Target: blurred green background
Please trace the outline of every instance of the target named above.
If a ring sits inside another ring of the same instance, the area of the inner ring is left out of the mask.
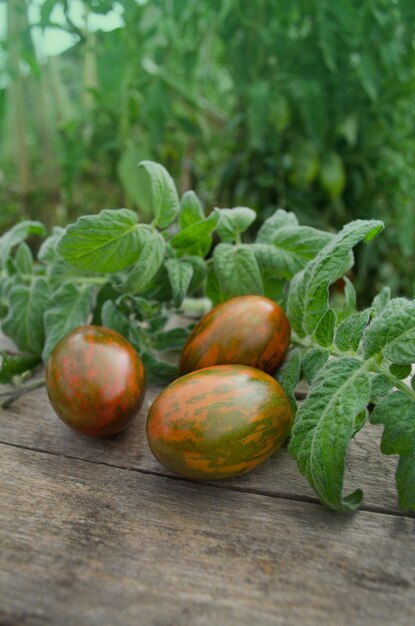
[[[122,205],[140,210],[136,163],[143,158],[159,161],[173,174],[180,192],[193,187],[207,207],[246,205],[258,211],[257,225],[278,207],[295,211],[302,223],[334,230],[353,218],[381,217],[387,230],[374,246],[361,248],[353,279],[364,303],[382,283],[390,286],[394,294],[415,295],[415,0],[204,0],[65,0],[0,0],[0,230],[27,216],[50,224],[64,224],[80,215]]]

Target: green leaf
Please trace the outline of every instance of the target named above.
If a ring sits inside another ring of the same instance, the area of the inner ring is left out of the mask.
[[[65,231],[65,229],[61,227],[55,226],[52,231],[52,235],[47,238],[42,244],[38,252],[37,257],[40,262],[46,265],[53,263],[58,257],[59,259],[58,254],[56,248],[57,241],[61,238]]]
[[[277,373],[276,378],[279,382],[287,395],[294,413],[297,411],[297,402],[295,396],[295,390],[299,382],[301,375],[301,364],[302,358],[300,349],[293,349],[288,355],[285,361]]]
[[[415,491],[414,487],[415,483],[415,454],[405,456],[401,456],[397,466],[396,479],[399,501],[399,506],[401,510],[415,510]]]
[[[356,73],[360,80],[362,86],[371,100],[375,102],[378,98],[378,88],[379,78],[377,68],[377,64],[368,53],[364,53],[361,58],[356,68]]]
[[[314,334],[317,343],[323,347],[328,347],[332,345],[334,336],[334,332],[336,324],[336,315],[333,309],[329,308],[324,314],[318,324]]]
[[[205,217],[203,209],[199,199],[194,191],[190,190],[184,193],[181,199],[179,218],[180,229],[182,230],[196,222],[203,221]]]
[[[42,355],[43,361],[46,362],[57,343],[68,333],[79,326],[87,324],[92,308],[92,298],[94,287],[90,285],[81,288],[72,283],[64,283],[52,296],[51,306],[47,310],[44,315],[44,321],[46,332],[46,340]]]
[[[361,430],[366,423],[368,418],[369,413],[367,409],[367,408],[357,414],[354,423],[353,435],[351,436],[354,437]]]
[[[158,332],[151,337],[152,348],[157,351],[180,350],[182,349],[188,338],[190,333],[188,329],[179,327],[165,331]]]
[[[122,291],[135,294],[144,292],[158,272],[164,261],[166,245],[164,239],[160,233],[154,233],[145,243],[138,260],[128,274],[126,279],[119,288]]]
[[[1,354],[2,359],[0,371],[0,384],[12,384],[14,377],[19,376],[31,370],[40,362],[40,358],[35,356],[19,355],[13,355],[2,351]]]
[[[345,300],[343,312],[343,318],[347,318],[355,312],[356,308],[356,304],[357,300],[356,291],[353,284],[347,276],[344,276],[343,279],[345,284],[344,288],[344,292]]]
[[[328,360],[329,356],[329,350],[322,348],[315,347],[317,348],[312,348],[307,351],[303,358],[302,369],[305,378],[310,385],[321,368],[325,366]]]
[[[359,345],[365,329],[369,323],[370,315],[370,309],[369,309],[356,313],[345,319],[338,327],[336,331],[335,343],[340,350],[345,351],[351,350],[356,351]]]
[[[25,220],[17,224],[4,234],[0,239],[0,266],[4,266],[10,255],[12,248],[32,235],[46,236],[46,227],[41,222]]]
[[[397,390],[387,395],[374,409],[371,416],[371,422],[374,424],[384,424],[385,427],[381,444],[381,451],[385,454],[391,454],[408,455],[415,454],[415,394],[411,397],[402,391]]]
[[[104,304],[101,311],[101,319],[102,325],[113,330],[117,332],[127,339],[128,339],[129,335],[129,330],[130,324],[129,320],[118,308],[112,300],[107,300]]]
[[[31,275],[33,270],[33,257],[30,249],[28,245],[23,241],[19,246],[17,250],[16,255],[14,259],[14,264],[16,269],[18,273],[25,275]]]
[[[396,298],[389,301],[384,308],[381,314],[374,318],[371,324],[366,330],[364,337],[364,344],[365,358],[368,358],[380,352],[388,359],[394,363],[405,364],[411,364],[415,362],[415,301],[402,298]]]
[[[149,384],[167,384],[177,377],[177,367],[171,364],[159,359],[151,352],[147,350],[140,350],[140,356],[144,365],[146,374]]]
[[[388,393],[393,387],[393,383],[390,379],[385,376],[381,374],[377,374],[372,377],[371,385],[371,389],[370,402],[376,404],[380,401],[380,399]]]
[[[252,209],[245,207],[236,207],[231,209],[220,209],[219,214],[220,216],[217,231],[219,236],[223,242],[233,242],[239,239],[240,235],[248,229],[251,224],[256,220],[256,213]]]
[[[180,258],[181,260],[191,265],[193,272],[191,282],[188,290],[189,294],[192,294],[199,289],[201,285],[206,278],[207,274],[207,265],[206,261],[202,258],[198,256],[185,256]]]
[[[154,216],[154,224],[161,229],[168,227],[174,220],[179,210],[180,203],[175,184],[167,170],[160,164],[150,161],[141,161],[139,165],[139,169],[146,174],[150,191],[151,205],[152,212]]]
[[[340,233],[333,238],[303,270],[294,277],[290,285],[287,310],[289,319],[294,330],[302,337],[313,332],[321,318],[329,307],[329,286],[339,275],[339,271],[343,268],[352,248],[362,240],[369,241],[375,237],[383,228],[383,223],[375,220],[356,220],[345,226]]]
[[[347,448],[354,432],[356,416],[366,409],[369,400],[370,388],[370,376],[358,359],[342,357],[329,362],[319,373],[308,396],[299,408],[293,427],[289,450],[296,460],[301,473],[305,475],[323,503],[337,511],[350,511],[358,507],[362,499],[362,491],[358,489],[346,497],[342,496]]]
[[[412,370],[412,366],[409,364],[402,365],[400,364],[391,364],[389,369],[392,375],[399,379],[403,380],[410,376]]]
[[[2,321],[2,329],[5,334],[11,338],[22,351],[40,355],[43,347],[45,336],[45,332],[43,320],[43,315],[49,304],[49,289],[47,281],[44,278],[36,277],[29,286],[23,285],[19,285],[12,288],[9,294],[9,309],[7,317]]]
[[[229,298],[239,295],[250,294],[263,294],[263,287],[261,275],[255,255],[251,247],[247,245],[235,246],[225,243],[221,243],[215,248],[214,255],[214,267],[220,288],[225,296]]]
[[[117,272],[133,264],[137,259],[149,236],[148,230],[137,225],[137,215],[132,211],[125,209],[119,209],[109,210],[105,209],[97,215],[85,216],[79,218],[76,223],[69,225],[66,229],[64,234],[57,243],[57,249],[60,255],[69,263],[77,268],[99,272]]]
[[[381,291],[375,296],[371,306],[371,308],[375,315],[379,315],[387,305],[391,298],[391,292],[389,287],[383,287]]]
[[[219,213],[216,209],[208,217],[201,221],[191,224],[173,236],[170,243],[180,256],[190,255],[205,256],[209,250],[212,244],[212,239],[211,235],[217,225],[219,218]]]
[[[381,449],[384,454],[398,454],[400,458],[396,476],[400,507],[405,510],[415,510],[415,392],[411,398],[401,391],[396,391],[386,396],[374,409],[371,418],[372,424],[384,424],[384,430],[381,443]]]
[[[217,305],[225,300],[225,297],[222,291],[212,262],[213,260],[212,258],[208,264],[208,272],[206,284],[206,296],[211,300],[213,305]]]
[[[176,308],[180,307],[188,291],[193,274],[193,268],[191,264],[177,259],[168,259],[165,264],[168,274],[173,296],[173,301]]]
[[[277,209],[272,216],[267,219],[258,231],[256,239],[256,243],[272,243],[273,238],[277,230],[283,227],[289,227],[298,226],[298,220],[295,214],[291,212],[288,212],[282,209]]]
[[[305,226],[289,226],[282,227],[275,231],[270,238],[270,243],[255,243],[251,245],[261,267],[270,270],[278,276],[290,279],[298,272],[304,268],[308,262],[315,257],[322,248],[333,238],[332,234],[309,227]]]

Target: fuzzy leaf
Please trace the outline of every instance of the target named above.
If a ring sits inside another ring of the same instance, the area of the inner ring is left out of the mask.
[[[353,247],[362,240],[370,241],[383,229],[383,223],[375,220],[356,220],[345,226],[340,233],[333,238],[304,269],[294,277],[290,285],[288,297],[288,316],[295,331],[302,337],[313,332],[321,318],[329,307],[329,286],[339,275]]]
[[[47,281],[44,278],[36,277],[29,286],[23,285],[18,285],[12,288],[9,294],[9,310],[7,316],[2,323],[2,329],[5,334],[11,338],[22,351],[38,355],[41,354],[45,338],[45,332],[43,320],[43,315],[49,304],[49,289]]]
[[[277,209],[272,216],[267,219],[258,231],[256,239],[256,243],[272,243],[273,236],[278,229],[288,226],[298,226],[298,220],[294,213],[286,211],[282,209]]]
[[[0,239],[0,266],[4,266],[10,255],[12,248],[32,235],[46,236],[46,229],[42,222],[25,220],[17,224],[5,233]]]
[[[25,242],[21,242],[17,250],[16,255],[14,259],[14,264],[16,269],[18,273],[25,275],[31,275],[33,270],[33,257],[30,248]]]
[[[411,364],[415,362],[415,300],[410,300],[403,298],[395,298],[388,302],[381,313],[375,318],[367,329],[364,336],[364,345],[365,357],[368,358],[380,352],[388,359],[394,363],[405,364]]]
[[[165,228],[173,222],[179,210],[180,203],[175,184],[167,170],[160,164],[150,161],[143,161],[139,163],[139,169],[145,173],[144,179],[140,177],[143,184],[149,186],[149,196],[151,207],[154,217],[154,224],[161,229]],[[147,189],[144,193],[148,193]]]
[[[383,396],[384,396],[393,388],[393,383],[390,379],[385,376],[381,374],[377,374],[372,377],[371,385],[371,389],[370,402],[377,404]]]
[[[294,393],[300,379],[301,373],[301,350],[295,349],[290,352],[285,361],[277,373],[276,378],[279,382],[287,395],[294,413],[297,411],[297,402]]]
[[[136,294],[144,292],[158,272],[162,265],[164,260],[166,244],[164,239],[160,233],[154,233],[146,242],[142,250],[139,258],[128,274],[126,279],[119,288],[122,291]]]
[[[391,299],[391,292],[389,287],[383,287],[381,291],[374,298],[371,307],[376,316],[377,315],[380,314]]]
[[[315,333],[315,338],[318,344],[324,347],[328,347],[332,345],[333,341],[334,334],[334,330],[336,325],[336,314],[333,309],[329,308],[322,317],[316,328]]]
[[[148,350],[140,350],[140,356],[143,362],[149,384],[167,384],[177,377],[177,367],[164,361],[158,359],[153,353]]]
[[[217,225],[219,218],[219,212],[216,210],[206,218],[200,221],[194,223],[188,226],[173,236],[170,243],[180,256],[190,255],[205,256],[209,250],[212,244],[212,239],[211,235]]]
[[[180,350],[182,349],[189,336],[190,332],[188,329],[179,327],[164,331],[159,332],[152,336],[152,348],[157,351]]]
[[[77,268],[99,272],[117,272],[133,264],[138,258],[143,247],[149,236],[148,231],[137,224],[137,216],[134,212],[126,209],[116,209],[114,210],[103,210],[97,215],[80,217],[75,223],[68,226],[63,235],[57,242],[57,249],[60,255],[69,263]]]
[[[396,475],[396,481],[398,493],[399,503],[401,510],[410,510],[415,511],[415,454],[405,456],[401,456],[399,460]]]
[[[415,510],[415,394],[411,397],[401,391],[396,391],[386,396],[374,409],[371,418],[372,424],[384,424],[384,430],[381,443],[381,449],[384,454],[398,454],[400,458],[396,476],[400,507],[405,510]]]
[[[219,213],[220,217],[217,230],[219,236],[223,242],[235,242],[239,236],[248,229],[251,224],[256,220],[256,213],[252,209],[245,207],[236,207],[231,209],[220,209]]]
[[[365,329],[366,328],[370,318],[370,309],[369,309],[356,313],[345,319],[338,327],[336,331],[335,343],[340,350],[345,351],[351,350],[356,351],[357,350]]]
[[[101,319],[102,325],[113,330],[117,332],[127,339],[128,339],[129,335],[129,330],[130,324],[128,319],[116,306],[113,301],[107,300],[104,304],[101,311]]]
[[[174,258],[166,260],[165,264],[168,274],[173,296],[173,301],[176,308],[180,307],[188,291],[193,275],[193,268],[191,264]]]
[[[181,199],[179,218],[179,223],[181,230],[182,230],[194,223],[204,220],[205,216],[202,206],[198,197],[194,191],[190,190],[184,193]]]
[[[353,284],[346,275],[343,279],[345,284],[344,290],[345,300],[344,306],[343,313],[344,318],[346,318],[353,314],[356,309],[356,304],[357,298],[355,289]]]
[[[370,378],[359,360],[343,357],[329,362],[319,373],[308,396],[299,408],[292,431],[292,435],[289,450],[297,462],[301,473],[305,475],[323,503],[337,511],[350,511],[358,507],[362,499],[362,491],[358,489],[346,497],[342,496],[347,448],[354,432],[356,416],[365,410],[369,400],[370,388]]]
[[[75,328],[87,323],[92,307],[92,296],[94,288],[90,285],[80,288],[72,283],[65,283],[53,294],[51,305],[45,313],[44,318],[46,333],[46,340],[42,355],[44,362],[46,362],[57,343],[68,333]]]
[[[329,352],[327,349],[315,347],[308,350],[304,356],[302,366],[302,370],[305,378],[310,385],[313,380],[322,367],[327,363],[329,356]]]
[[[215,248],[214,255],[214,267],[220,288],[226,297],[229,298],[239,295],[250,294],[263,294],[263,288],[261,274],[253,251],[250,246],[235,246],[225,243],[221,243]]]
[[[181,261],[183,261],[191,265],[193,272],[192,277],[189,288],[189,294],[194,293],[201,285],[205,279],[207,275],[207,265],[206,261],[202,258],[198,256],[185,256],[181,257]]]

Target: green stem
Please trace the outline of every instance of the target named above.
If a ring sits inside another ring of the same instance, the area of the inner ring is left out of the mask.
[[[43,377],[38,379],[26,382],[6,391],[0,392],[0,397],[6,397],[7,399],[2,403],[1,407],[5,409],[9,408],[13,403],[23,395],[28,392],[44,386],[45,386],[46,382],[45,378]]]
[[[366,361],[361,354],[353,351],[349,351],[345,352],[341,351],[332,345],[327,348],[331,356],[347,356],[355,358],[361,361],[362,364],[366,362],[368,370],[384,376],[392,382],[394,387],[409,396],[412,401],[415,401],[415,391],[401,380],[394,376],[383,363],[383,358],[379,363],[379,355],[376,355]],[[306,349],[321,347],[309,335],[303,339],[295,335],[294,336],[291,343],[301,348],[308,348]]]

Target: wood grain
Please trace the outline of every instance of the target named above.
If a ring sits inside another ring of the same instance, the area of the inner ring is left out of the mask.
[[[77,625],[167,626],[294,625],[412,626],[415,622],[414,590],[415,584],[414,519],[365,512],[349,517],[336,515],[317,505],[243,493],[72,459],[0,445],[1,500],[0,505],[0,622],[2,626]]]
[[[148,409],[159,390],[153,388],[148,391],[142,410],[137,418],[127,431],[110,440],[98,440],[85,437],[73,432],[59,421],[49,403],[45,389],[41,389],[24,396],[7,411],[0,410],[0,442],[61,455],[164,475],[170,475],[153,457],[149,451],[145,435],[145,423]],[[347,465],[346,490],[351,491],[357,487],[363,488],[365,495],[364,507],[370,510],[398,512],[395,482],[396,457],[385,456],[380,453],[379,444],[382,427],[367,426],[351,444]],[[282,449],[271,459],[248,475],[216,484],[228,489],[257,492],[275,496],[317,501],[316,495],[298,471],[295,463],[286,450]]]

